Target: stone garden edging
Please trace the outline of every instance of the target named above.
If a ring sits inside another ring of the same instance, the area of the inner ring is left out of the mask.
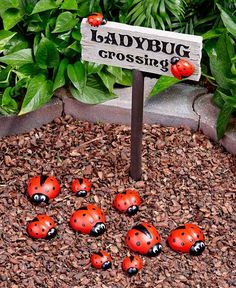
[[[188,127],[195,131],[199,129],[212,140],[216,141],[216,120],[219,110],[211,102],[212,94],[207,94],[206,89],[199,86],[180,84],[173,86],[162,93],[157,97],[148,98],[147,96],[155,83],[156,79],[145,78],[144,123],[151,124],[159,124],[163,126],[167,126],[178,127],[183,126]],[[119,96],[118,98],[98,105],[90,105],[84,104],[70,97],[70,94],[63,88],[56,91],[55,96],[52,101],[35,111],[21,116],[0,116],[0,137],[27,132],[34,128],[38,128],[44,124],[51,122],[52,120],[67,113],[77,119],[93,122],[106,122],[130,125],[131,113],[131,99],[132,87],[115,89],[115,93]],[[219,143],[229,152],[236,155],[236,132],[227,132],[225,136]]]

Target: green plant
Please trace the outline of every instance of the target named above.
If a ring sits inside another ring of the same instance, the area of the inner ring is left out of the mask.
[[[42,0],[38,1],[34,0],[2,0],[0,3],[1,28],[0,32],[0,114],[23,114],[34,110],[40,107],[49,101],[55,90],[67,84],[74,97],[85,103],[95,104],[116,97],[113,92],[114,84],[131,85],[131,72],[120,68],[115,68],[91,63],[81,62],[80,31],[80,21],[96,8],[96,1],[76,0]]]

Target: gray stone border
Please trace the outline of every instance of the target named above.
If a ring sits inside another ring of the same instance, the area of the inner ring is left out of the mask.
[[[191,128],[194,131],[200,130],[212,140],[217,141],[216,132],[216,121],[219,110],[211,102],[212,95],[207,93],[203,87],[184,84],[175,85],[157,96],[150,98],[148,96],[157,79],[145,78],[144,123],[151,124],[159,124],[163,126],[167,126],[178,127],[183,126]],[[98,105],[90,105],[84,104],[70,97],[70,94],[63,88],[56,91],[55,96],[52,101],[36,111],[27,114],[22,116],[12,116],[10,117],[0,116],[0,137],[24,133],[48,123],[64,114],[68,114],[77,119],[93,122],[105,122],[130,125],[131,117],[131,99],[132,87],[115,89],[118,98]],[[226,133],[220,144],[229,152],[236,155],[236,131]]]

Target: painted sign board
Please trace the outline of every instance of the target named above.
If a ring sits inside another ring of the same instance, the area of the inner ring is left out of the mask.
[[[81,41],[82,47],[82,60],[130,69],[134,69],[161,75],[173,76],[170,70],[171,65],[170,61],[172,57],[179,57],[187,60],[193,64],[195,68],[194,73],[187,79],[199,81],[201,73],[201,69],[200,65],[202,49],[202,37],[198,36],[172,32],[159,30],[124,24],[108,21],[107,24],[97,27],[93,27],[88,24],[85,17],[81,24],[81,31],[82,37]]]

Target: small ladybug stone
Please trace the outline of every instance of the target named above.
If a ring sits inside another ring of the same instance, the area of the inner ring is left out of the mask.
[[[167,240],[167,244],[171,247],[170,248],[177,252],[188,253],[195,256],[199,255],[204,251],[205,247],[204,240],[204,236],[201,230],[198,226],[194,224],[188,223],[178,227],[176,229],[172,230]]]
[[[130,230],[128,232],[126,238],[126,243],[129,248],[135,252],[151,257],[156,256],[160,253],[162,249],[162,245],[160,244],[161,240],[161,238],[158,232],[153,225],[143,222],[135,226]]]
[[[142,269],[143,265],[143,263],[142,259],[138,256],[132,256],[128,257],[128,256],[123,260],[122,265],[122,270],[128,273],[128,275],[132,276],[138,273],[138,271]]]
[[[79,197],[84,197],[88,195],[91,189],[91,184],[88,179],[82,178],[77,178],[79,179],[74,179],[72,182],[72,190],[78,198]]]
[[[126,192],[117,194],[113,202],[113,206],[120,212],[122,213],[126,213],[130,216],[136,214],[139,209],[139,207],[141,203],[141,199],[138,192],[134,190],[127,190]]]
[[[49,202],[49,200],[53,199],[59,194],[60,190],[60,185],[58,181],[55,177],[51,176],[40,175],[42,176],[38,176],[31,178],[28,184],[27,189],[27,193],[32,203],[36,204],[47,203]]]
[[[73,213],[70,219],[70,225],[73,230],[80,233],[85,234],[89,234],[92,236],[98,236],[104,233],[105,231],[105,215],[103,211],[101,209],[94,205],[90,204],[86,205],[88,206],[82,207]]]
[[[96,268],[97,269],[107,270],[107,269],[111,268],[112,264],[112,259],[110,255],[105,251],[102,250],[97,253],[94,253],[91,257],[90,259],[92,267]]]
[[[57,232],[55,223],[50,216],[44,215],[38,215],[29,223],[27,227],[27,231],[30,237],[37,239],[45,239],[49,240],[56,236]]]
[[[107,23],[107,22],[106,18],[105,20],[102,14],[100,13],[95,12],[88,16],[87,20],[90,25],[96,27],[101,26],[99,25],[103,25]]]
[[[184,78],[191,76],[194,72],[194,67],[192,63],[191,63],[185,59],[181,59],[178,57],[172,57],[171,62],[171,71],[174,77],[180,80],[181,80]]]

